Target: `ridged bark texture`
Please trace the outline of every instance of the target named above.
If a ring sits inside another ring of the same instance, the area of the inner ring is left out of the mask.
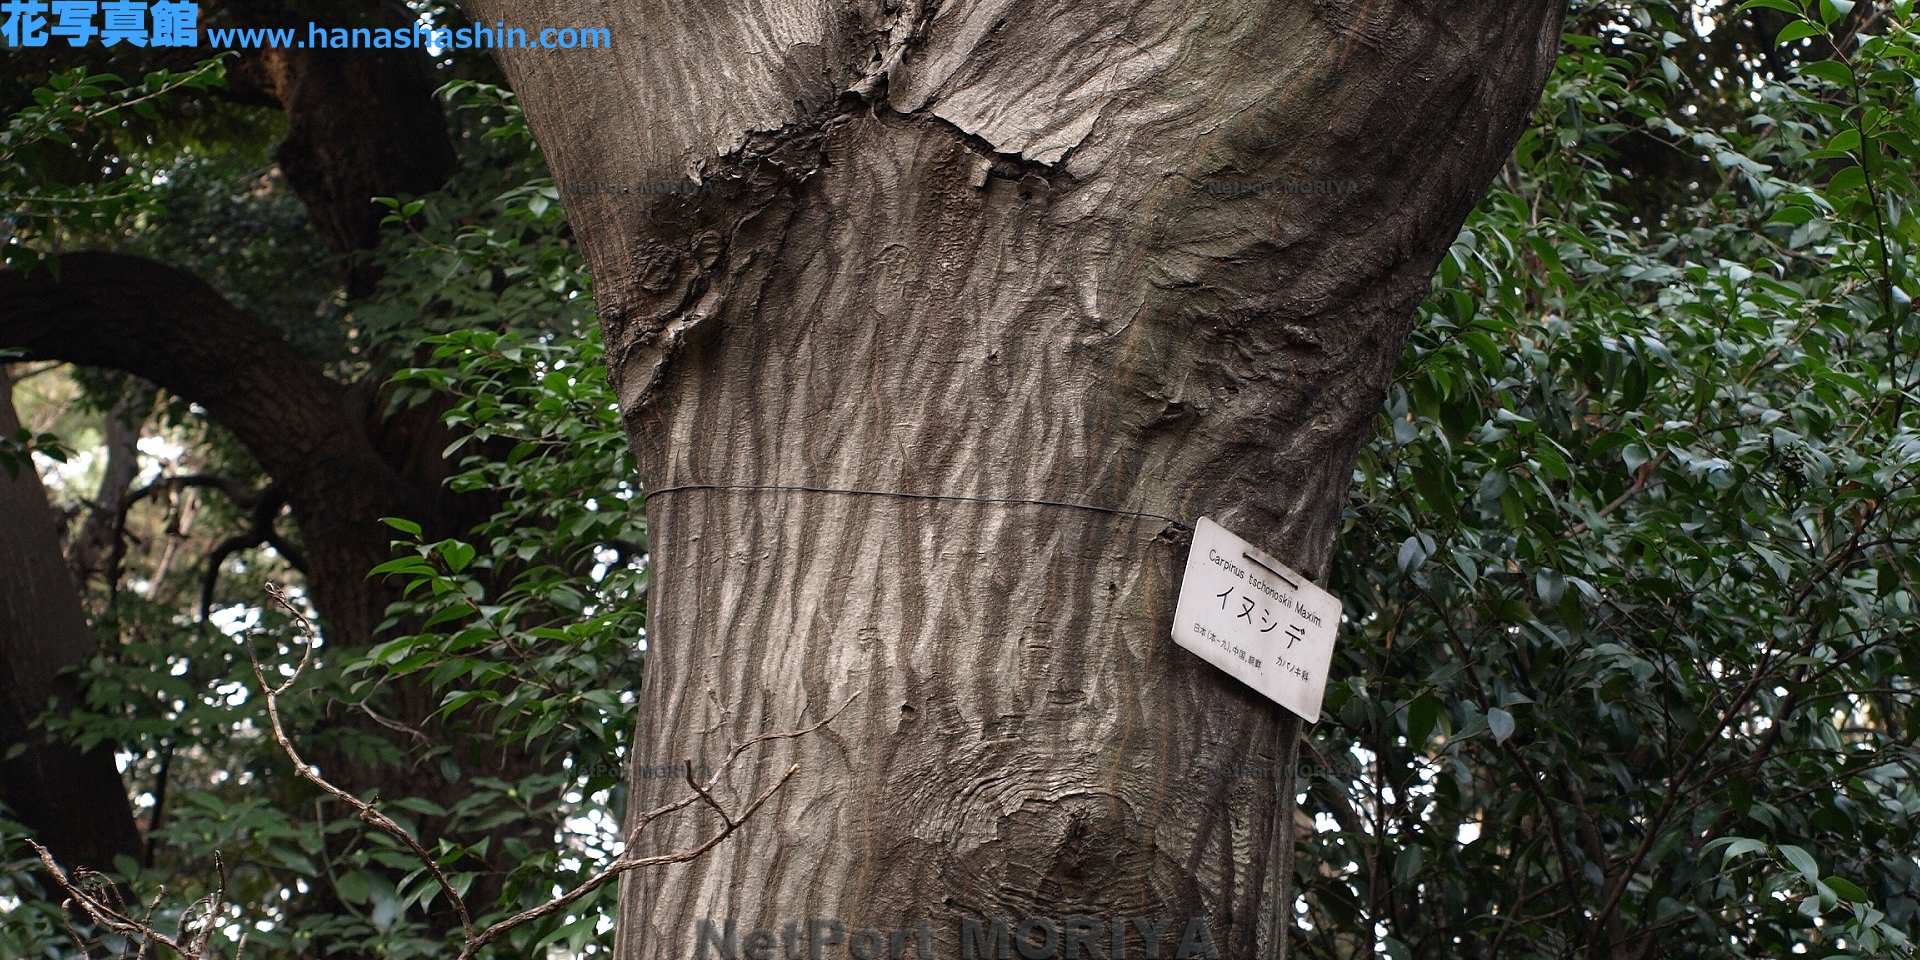
[[[1323,582],[1353,467],[1435,264],[1515,140],[1551,66],[1563,10],[1546,0],[1457,3],[998,0],[886,6],[779,0],[666,0],[595,8],[596,25],[557,2],[490,0],[470,4],[479,19],[609,26],[612,52],[504,51],[501,56],[553,166],[592,265],[615,379],[647,486],[654,567],[649,672],[638,706],[641,761],[715,763],[729,742],[813,721],[858,696],[827,732],[758,750],[729,795],[746,797],[797,761],[802,770],[772,806],[711,857],[629,882],[617,945],[621,958],[693,957],[702,919],[773,930],[817,916],[884,931],[932,923],[935,956],[961,957],[964,918],[1093,917],[1107,933],[1120,918],[1173,918],[1160,955],[1173,956],[1189,919],[1203,918],[1219,957],[1276,952],[1263,920],[1277,792],[1274,780],[1208,778],[1209,768],[1274,764],[1278,709],[1169,641],[1189,523],[1207,514]],[[1178,518],[1182,523],[1035,503],[991,504],[805,491],[672,489],[692,484],[784,486],[1070,502]],[[642,840],[651,851],[683,846],[716,820],[690,816]],[[637,777],[637,808],[686,788]],[[700,182],[704,193],[666,192],[674,177]]]

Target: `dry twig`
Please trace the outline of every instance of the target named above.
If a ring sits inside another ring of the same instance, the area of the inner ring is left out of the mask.
[[[166,892],[161,888],[139,918],[129,913],[116,885],[104,875],[92,870],[78,869],[70,876],[60,868],[49,851],[37,842],[29,840],[29,844],[54,880],[69,896],[62,904],[63,911],[76,904],[97,923],[139,944],[133,960],[144,960],[151,945],[158,944],[189,960],[209,960],[212,937],[226,905],[227,871],[219,856],[215,853],[215,866],[219,880],[214,892],[194,902],[182,914],[177,932],[172,938],[159,932],[151,921]],[[82,939],[69,924],[68,933],[81,948],[84,956],[91,956]],[[244,951],[244,937],[239,947]]]
[[[267,584],[266,591],[300,626],[303,649],[299,661],[280,684],[270,684],[259,658],[249,649],[255,674],[265,698],[273,738],[303,778],[354,809],[362,821],[398,839],[418,858],[452,903],[460,919],[463,941],[458,960],[467,960],[519,927],[562,911],[623,874],[638,869],[692,861],[714,849],[742,827],[799,771],[799,764],[790,765],[775,783],[758,793],[742,811],[732,814],[712,794],[745,752],[761,744],[804,737],[829,725],[855,698],[851,697],[819,722],[801,729],[758,736],[733,746],[722,763],[704,783],[695,780],[692,760],[684,760],[690,795],[636,815],[624,838],[625,851],[599,872],[566,894],[475,931],[468,907],[433,855],[406,829],[372,805],[326,780],[317,768],[303,760],[283,727],[278,698],[291,690],[307,669],[318,641],[313,625],[276,585]],[[226,870],[215,855],[220,878],[216,892],[195,902],[182,916],[179,932],[173,938],[161,933],[150,923],[164,895],[164,888],[139,918],[129,914],[110,880],[89,870],[69,878],[43,846],[31,844],[54,880],[83,911],[101,925],[141,944],[134,960],[145,960],[149,945],[160,944],[188,960],[212,960],[211,941],[226,901]],[[663,817],[699,804],[712,809],[724,825],[693,846],[654,856],[636,855],[640,832]]]

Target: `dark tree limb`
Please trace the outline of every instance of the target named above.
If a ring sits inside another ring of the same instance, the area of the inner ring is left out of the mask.
[[[274,157],[287,181],[306,206],[317,233],[336,254],[369,250],[377,243],[385,210],[372,202],[372,197],[427,193],[440,187],[458,164],[445,113],[433,96],[437,83],[433,62],[423,49],[295,49],[248,49],[230,57],[227,86],[198,95],[250,106],[278,109],[287,115],[287,133]],[[203,31],[221,28],[293,28],[304,42],[309,22],[326,27],[404,27],[417,17],[401,0],[201,0],[200,23]],[[80,64],[134,78],[155,69],[188,70],[211,53],[205,48],[70,48],[60,45],[15,50],[13,74],[29,81],[12,89],[24,92],[53,72]],[[368,293],[379,272],[358,261],[349,265],[349,295]],[[19,94],[0,93],[0,104]]]
[[[13,759],[0,759],[0,801],[9,816],[25,824],[66,861],[100,869],[111,868],[116,856],[139,857],[141,848],[130,805],[114,762],[115,745],[106,742],[87,752],[49,738],[33,724],[52,700],[69,709],[78,703],[77,691],[61,671],[86,661],[97,649],[56,536],[55,519],[37,475],[28,467],[17,478],[0,474],[0,585],[0,758],[18,744],[26,750]],[[11,433],[18,424],[4,367],[0,367],[0,434]]]
[[[69,546],[68,555],[76,584],[83,589],[96,574],[111,586],[117,582],[120,561],[124,558],[123,535],[130,487],[138,471],[138,443],[146,411],[150,406],[149,394],[143,390],[136,390],[107,413],[104,430],[107,461],[97,493],[78,534]]]
[[[239,507],[250,508],[257,502],[259,494],[235,478],[216,475],[204,475],[194,474],[158,478],[154,482],[131,493],[126,500],[129,506],[148,498],[164,494],[170,496],[182,489],[191,488],[218,489]]]
[[[323,376],[266,325],[238,310],[196,276],[145,259],[104,252],[63,255],[60,274],[0,272],[0,346],[22,350],[28,357],[106,367],[137,375],[205,408],[210,418],[232,432],[262,465],[293,508],[310,555],[296,552],[335,640],[349,646],[369,642],[390,597],[365,579],[365,571],[388,557],[387,530],[377,522],[382,516],[408,516],[441,530],[465,529],[465,521],[432,476],[418,481],[401,475],[381,454],[364,396]],[[219,486],[244,505],[253,494],[208,477],[182,484]]]
[[[236,309],[192,275],[135,257],[81,253],[63,256],[61,277],[0,272],[0,348],[18,348],[34,359],[54,359],[118,369],[144,378],[198,405],[244,444],[272,478],[271,498],[218,477],[179,478],[139,493],[148,498],[163,489],[217,487],[257,514],[253,534],[303,570],[312,600],[325,621],[328,643],[344,649],[370,645],[400,587],[366,572],[391,557],[390,531],[379,519],[396,515],[416,521],[434,538],[464,534],[493,513],[493,496],[451,493],[442,484],[452,469],[439,454],[452,438],[433,403],[385,419],[377,414],[373,384],[343,386],[321,375],[265,325]],[[424,782],[406,772],[341,754],[319,758],[335,781],[352,790],[424,796],[451,808],[464,789],[447,781]],[[465,749],[463,735],[448,733],[431,721],[441,699],[423,684],[395,683],[384,691],[383,711]],[[283,498],[299,526],[302,551],[278,535],[271,524],[277,505],[259,520],[263,501]],[[517,750],[496,761],[503,778],[531,773],[533,761]],[[355,715],[345,722],[376,734],[374,720]],[[429,836],[445,826],[428,819],[421,828]],[[483,878],[474,895],[485,896],[490,880]],[[510,865],[497,861],[494,876],[504,876]]]
[[[157,832],[162,824],[166,808],[175,748],[172,742],[166,742],[161,749],[161,761],[156,775],[153,793],[154,805],[150,813],[145,833],[146,839],[142,864],[149,869],[153,866],[157,849]]]
[[[422,49],[365,50],[249,50],[236,65],[234,73],[286,112],[289,130],[275,157],[288,182],[305,204],[315,228],[333,251],[344,254],[370,249],[377,243],[385,210],[372,202],[372,197],[427,193],[439,188],[458,165],[445,114],[432,95],[437,85],[430,59]],[[317,22],[327,26],[408,28],[418,15],[396,0],[327,0],[308,2],[231,3],[224,15],[236,25],[283,27]],[[378,271],[358,261],[349,266],[348,296],[364,296],[378,279]]]
[[[272,547],[290,566],[304,574],[307,570],[307,563],[303,554],[284,540],[275,530],[275,524],[287,500],[276,484],[255,495],[250,527],[244,532],[225,539],[209,553],[200,601],[199,620],[204,623],[209,615],[222,565],[234,553],[264,545]]]
[[[206,407],[211,417],[236,434],[275,476],[300,473],[313,455],[338,442],[344,426],[326,413],[340,407],[344,388],[320,374],[268,327],[235,309],[207,284],[190,274],[143,258],[105,253],[64,254],[58,280],[42,269],[27,277],[12,271],[0,273],[0,340],[36,359],[55,359],[131,372]]]

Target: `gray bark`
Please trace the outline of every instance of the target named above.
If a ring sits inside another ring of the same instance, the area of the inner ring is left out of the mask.
[[[1352,469],[1437,260],[1513,144],[1551,66],[1563,10],[1556,2],[979,2],[826,4],[804,0],[669,0],[594,7],[595,24],[556,1],[474,0],[476,20],[610,27],[612,52],[502,51],[501,58],[551,163],[592,267],[614,380],[649,489],[653,556],[649,673],[639,704],[639,760],[715,762],[727,743],[818,718],[859,695],[828,733],[766,749],[731,784],[742,797],[797,762],[802,772],[763,815],[712,857],[629,883],[617,943],[621,958],[694,956],[700,919],[773,929],[818,916],[885,931],[932,921],[937,956],[959,956],[962,918],[1174,918],[1167,956],[1189,918],[1205,918],[1220,957],[1280,952],[1262,910],[1291,855],[1291,801],[1272,780],[1209,778],[1209,768],[1274,765],[1293,743],[1270,703],[1172,645],[1168,633],[1187,543],[1182,523],[1038,503],[983,503],[817,492],[825,488],[1073,503],[1193,520],[1207,514],[1323,583]],[[690,818],[642,842],[663,851],[708,826]],[[685,788],[636,777],[636,807]],[[810,490],[679,489],[686,485],[806,487]],[[675,177],[700,183],[701,192],[667,192]]]

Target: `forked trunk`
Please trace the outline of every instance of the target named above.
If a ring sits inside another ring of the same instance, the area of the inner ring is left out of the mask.
[[[1169,641],[1189,525],[1205,514],[1323,581],[1357,449],[1373,423],[1417,300],[1471,205],[1511,148],[1552,61],[1562,9],[1544,0],[1463,4],[999,2],[851,7],[786,0],[683,1],[596,7],[615,39],[612,52],[502,52],[589,253],[620,395],[648,489],[654,571],[648,679],[639,703],[641,764],[716,763],[729,743],[814,721],[858,696],[828,731],[762,749],[731,785],[743,797],[798,762],[800,775],[737,837],[705,859],[630,882],[621,918],[620,957],[687,957],[720,944],[733,917],[739,956],[786,956],[785,925],[838,919],[849,931],[827,956],[916,953],[925,920],[935,957],[963,957],[966,920],[1044,918],[1063,933],[1058,955],[1113,951],[1113,927],[1124,919],[1127,956],[1151,956],[1132,918],[1160,922],[1159,955],[1206,955],[1189,924],[1198,918],[1219,957],[1247,958],[1275,945],[1263,921],[1276,805],[1291,822],[1291,797],[1271,779],[1209,776],[1220,768],[1275,765],[1277,708]],[[494,0],[470,5],[487,21],[552,23],[551,4]],[[637,807],[685,791],[684,783],[636,775]],[[664,851],[713,826],[690,818],[642,842]],[[1042,956],[1046,926],[1034,923],[1025,956]]]

